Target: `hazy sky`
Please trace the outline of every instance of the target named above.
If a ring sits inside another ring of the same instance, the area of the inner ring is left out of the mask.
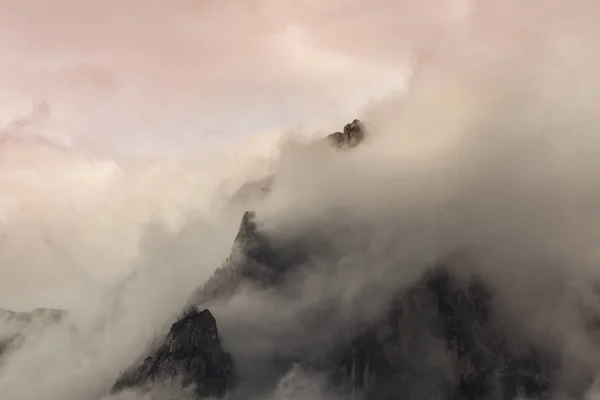
[[[222,0],[0,0],[0,121],[9,120],[15,113],[27,111],[33,102],[48,101],[53,118],[71,123],[75,142],[98,148],[117,146],[139,151],[162,146],[185,147],[191,142],[198,144],[209,135],[220,137],[291,124],[330,113],[350,117],[355,109],[374,97],[379,97],[401,87],[406,75],[408,37],[418,35],[436,37],[445,25],[460,15],[461,0],[437,0],[434,13],[430,3],[421,9],[414,2],[383,0],[373,2],[364,0],[304,1]]]
[[[537,31],[540,24],[553,24],[552,20],[578,14],[573,20],[580,24],[598,7],[593,0],[567,1],[563,0],[516,2],[512,0],[431,0],[419,2],[402,0],[0,0],[0,123],[32,107],[32,102],[48,101],[53,118],[71,126],[74,142],[96,149],[118,147],[139,151],[161,148],[187,148],[191,143],[200,144],[207,138],[221,138],[331,116],[346,119],[356,115],[355,109],[370,100],[400,88],[406,78],[407,63],[426,56],[439,45],[478,24],[477,31],[469,33],[471,39],[480,38],[483,47],[498,49],[505,43],[515,43]]]

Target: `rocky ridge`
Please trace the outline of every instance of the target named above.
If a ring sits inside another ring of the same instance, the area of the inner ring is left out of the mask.
[[[215,317],[201,306],[219,298],[227,298],[243,284],[260,289],[275,289],[286,285],[285,278],[294,272],[311,253],[295,243],[280,243],[262,234],[253,212],[245,212],[230,257],[214,276],[193,294],[188,311],[172,327],[163,344],[138,365],[123,374],[114,387],[115,392],[130,387],[149,387],[161,380],[177,379],[185,386],[194,386],[199,398],[228,395],[238,398],[258,397],[297,364],[326,376],[332,392],[342,395],[362,396],[372,400],[433,398],[450,400],[491,398],[514,399],[524,396],[528,398],[547,398],[552,392],[553,374],[559,364],[557,355],[542,349],[525,339],[517,340],[496,321],[493,304],[494,289],[486,282],[474,276],[463,277],[454,274],[456,258],[435,265],[408,290],[400,290],[381,318],[367,326],[360,326],[313,352],[305,348],[295,351],[285,347],[280,355],[266,355],[264,359],[254,360],[254,371],[242,368],[236,360],[236,353],[227,351],[227,342],[221,343]],[[344,129],[329,136],[327,141],[338,148],[353,148],[365,138],[365,129],[360,121],[355,120]],[[311,324],[307,331],[326,327],[327,313],[308,316],[304,323]],[[267,385],[253,392],[243,385],[244,375],[254,372],[253,381],[266,381]]]

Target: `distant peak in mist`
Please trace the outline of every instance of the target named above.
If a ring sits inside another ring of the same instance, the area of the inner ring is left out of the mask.
[[[356,119],[350,123],[345,126],[342,132],[336,132],[332,134],[328,135],[327,139],[334,145],[339,148],[351,148],[355,147],[361,143],[364,139],[366,134],[366,129],[363,123],[360,120]]]
[[[0,127],[0,147],[11,146],[34,146],[45,147],[55,149],[66,149],[70,147],[71,141],[64,131],[66,127],[54,119],[51,113],[50,107],[47,102],[42,102],[35,105],[29,114],[16,117],[4,127]]]
[[[342,131],[337,131],[328,135],[324,138],[313,143],[313,146],[318,146],[324,143],[329,144],[333,149],[340,150],[350,150],[362,143],[368,135],[368,131],[364,123],[358,119],[354,119],[353,121],[345,125]],[[276,175],[270,175],[261,179],[246,182],[236,191],[232,195],[229,201],[230,205],[252,205],[253,202],[262,199],[269,194],[276,183]]]

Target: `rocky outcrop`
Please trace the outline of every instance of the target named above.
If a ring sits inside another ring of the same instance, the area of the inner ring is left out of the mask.
[[[119,391],[125,388],[136,387],[151,388],[154,384],[172,380],[178,381],[184,387],[193,386],[198,396],[202,398],[209,397],[222,397],[234,381],[234,370],[231,356],[223,350],[215,319],[208,310],[200,311],[192,309],[171,327],[171,328],[162,346],[150,356],[146,358],[140,366],[133,368],[121,376],[114,386],[114,391]]]
[[[342,132],[336,132],[332,134],[328,135],[327,140],[334,146],[341,149],[357,147],[365,138],[366,134],[366,130],[364,124],[360,120],[356,119],[350,123],[345,126]]]

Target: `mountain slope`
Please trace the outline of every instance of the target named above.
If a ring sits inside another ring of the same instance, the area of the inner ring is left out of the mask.
[[[245,212],[229,259],[191,298],[190,307],[173,327],[164,342],[140,365],[125,373],[114,387],[115,392],[127,387],[147,387],[174,379],[186,386],[194,385],[199,398],[227,393],[237,398],[262,397],[273,390],[284,376],[298,366],[326,377],[328,390],[339,395],[360,395],[367,399],[435,398],[452,400],[493,398],[514,399],[523,396],[530,398],[546,398],[554,392],[561,366],[559,354],[551,349],[543,349],[519,329],[509,326],[497,311],[493,284],[463,268],[471,262],[469,251],[453,254],[433,264],[408,287],[400,285],[388,300],[384,297],[378,310],[369,315],[357,308],[350,317],[340,315],[340,299],[334,298],[283,317],[290,326],[280,326],[265,319],[259,327],[241,320],[224,322],[224,335],[218,334],[215,320],[206,308],[214,307],[217,312],[240,293],[286,301],[304,296],[298,283],[311,274],[311,259],[327,260],[335,251],[320,234],[281,238],[262,231],[253,212]],[[356,121],[346,127],[345,134],[335,134],[329,143],[351,147],[364,138],[364,128]],[[588,385],[584,376],[578,385],[573,385],[571,395],[579,394]],[[268,351],[255,350],[253,343],[268,343]],[[359,125],[361,134],[358,138],[348,134]],[[174,357],[174,348],[190,350]],[[359,296],[374,296],[369,290]],[[277,304],[270,300],[269,305],[277,310]],[[334,275],[338,273],[333,269],[324,274]],[[238,343],[235,334],[244,338]]]

